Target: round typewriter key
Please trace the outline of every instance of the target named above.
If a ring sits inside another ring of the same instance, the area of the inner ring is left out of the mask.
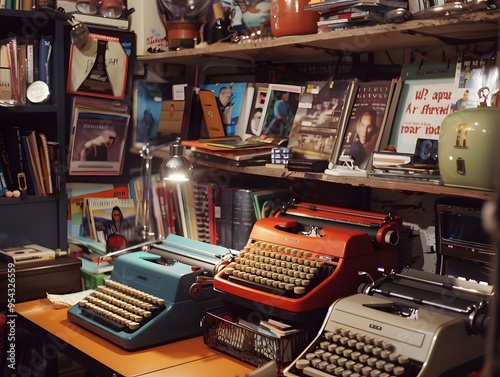
[[[342,372],[346,370],[344,368],[339,366],[340,367],[335,368],[334,370],[334,374],[338,376],[341,376]]]
[[[325,350],[320,348],[315,350],[314,349],[314,353],[317,357],[321,357],[325,352]]]
[[[295,363],[295,367],[300,370],[302,370],[310,364],[308,360],[304,359],[300,359]]]
[[[409,357],[405,356],[406,355],[402,355],[398,357],[398,362],[400,365],[404,365],[409,362]]]
[[[378,360],[375,364],[376,368],[381,370],[383,369],[385,364],[386,364],[386,361],[384,360]]]
[[[373,369],[369,366],[364,366],[361,370],[361,374],[364,376],[369,376],[369,374],[372,370]]]
[[[351,370],[352,370],[352,368],[356,363],[356,361],[352,360],[348,360],[345,364],[345,368]]]
[[[298,295],[301,295],[305,293],[305,288],[303,287],[295,287],[294,289],[294,293]]]
[[[355,351],[351,353],[351,359],[356,361],[360,358],[358,357],[362,354],[358,351]]]
[[[388,373],[392,373],[395,366],[393,363],[386,363],[384,366],[384,370]]]
[[[365,354],[361,354],[363,355],[360,355],[358,360],[360,361],[358,362],[365,364],[369,357],[369,356]]]
[[[392,370],[393,375],[398,376],[402,376],[405,372],[405,368],[401,366],[395,366],[393,372]]]
[[[326,367],[330,364],[326,361],[321,361],[317,366],[318,369],[322,370],[326,370]]]
[[[327,348],[330,343],[329,341],[322,341],[321,343],[320,341],[319,347],[324,350],[327,349]]]
[[[323,360],[328,361],[329,361],[329,359],[332,355],[332,353],[327,351],[326,351],[321,355],[323,356],[321,356]]]

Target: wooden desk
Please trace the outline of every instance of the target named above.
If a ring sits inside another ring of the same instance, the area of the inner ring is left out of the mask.
[[[55,309],[49,299],[40,299],[23,303],[16,304],[16,311],[19,315],[17,321],[35,332],[42,330],[51,345],[56,347],[82,365],[102,377],[116,375],[127,376],[140,376],[157,377],[161,376],[190,377],[220,377],[223,370],[224,377],[242,377],[256,368],[210,348],[204,344],[202,336],[192,338],[143,350],[131,352],[124,350],[84,329],[74,324],[67,319],[67,309]]]

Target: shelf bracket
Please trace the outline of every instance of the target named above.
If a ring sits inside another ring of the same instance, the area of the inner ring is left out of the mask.
[[[468,44],[472,42],[477,43],[495,41],[498,39],[495,37],[491,37],[479,39],[465,39],[445,37],[429,33],[419,31],[411,30],[407,30],[405,31],[401,31],[401,33],[412,35],[420,35],[426,37],[430,37],[435,38],[445,44],[450,45],[459,45]]]

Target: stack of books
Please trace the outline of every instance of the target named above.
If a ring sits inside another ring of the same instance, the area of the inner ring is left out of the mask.
[[[324,1],[311,0],[308,5],[303,8],[313,11],[318,11],[321,15],[318,24],[318,33],[323,33],[335,30],[361,27],[384,23],[384,14],[389,11],[397,9],[408,9],[408,2],[405,0],[370,0],[366,1],[348,0],[322,0]]]
[[[270,161],[272,149],[277,146],[275,144],[263,141],[242,141],[237,137],[232,138],[212,139],[204,139],[193,141],[183,141],[183,144],[190,147],[190,157],[195,160],[208,162],[212,162],[226,164],[232,166],[247,166],[264,165]]]

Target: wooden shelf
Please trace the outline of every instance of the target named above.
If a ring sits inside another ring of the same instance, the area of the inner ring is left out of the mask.
[[[404,48],[409,47],[415,48],[446,44],[462,44],[475,43],[485,40],[497,40],[499,32],[500,14],[499,10],[487,10],[485,11],[467,12],[433,19],[413,20],[398,24],[384,24],[367,27],[336,31],[328,33],[275,38],[265,41],[238,43],[217,43],[201,48],[196,48],[138,56],[137,60],[143,61],[173,63],[192,65],[202,64],[206,62],[205,58],[212,58],[216,57],[254,62],[279,62],[324,60],[336,52],[371,52]]]
[[[427,183],[422,183],[410,180],[391,180],[379,178],[365,177],[334,176],[321,173],[309,173],[289,171],[285,169],[273,168],[267,168],[263,166],[238,167],[210,162],[210,167],[214,169],[218,169],[240,173],[277,178],[294,179],[309,179],[354,186],[375,188],[388,190],[401,191],[408,191],[418,193],[424,193],[445,196],[450,196],[474,198],[484,200],[491,200],[495,198],[495,193],[491,191],[475,190],[455,187],[445,186],[441,184]],[[194,161],[195,164],[204,165],[208,165],[202,161]]]
[[[386,24],[320,34],[292,36],[276,38],[265,41],[240,43],[219,43],[203,47],[138,56],[137,60],[190,65],[202,65],[214,58],[230,59],[255,63],[262,62],[278,62],[323,61],[330,59],[337,52],[371,52],[423,47],[427,49],[433,46],[452,45],[464,45],[497,40],[499,36],[500,13],[497,9],[483,11],[467,12],[431,19],[413,20],[398,24]],[[261,166],[251,167],[240,167],[211,163],[209,167],[233,172],[278,178],[299,179],[310,179],[354,186],[361,186],[381,189],[461,197],[469,197],[485,200],[494,198],[495,192],[445,186],[441,184],[423,183],[412,180],[394,180],[378,178],[340,177],[317,173],[292,172],[284,169],[266,168]],[[166,158],[167,151],[155,151],[154,156]],[[196,164],[205,165],[201,160]],[[137,149],[132,153],[140,153]]]

